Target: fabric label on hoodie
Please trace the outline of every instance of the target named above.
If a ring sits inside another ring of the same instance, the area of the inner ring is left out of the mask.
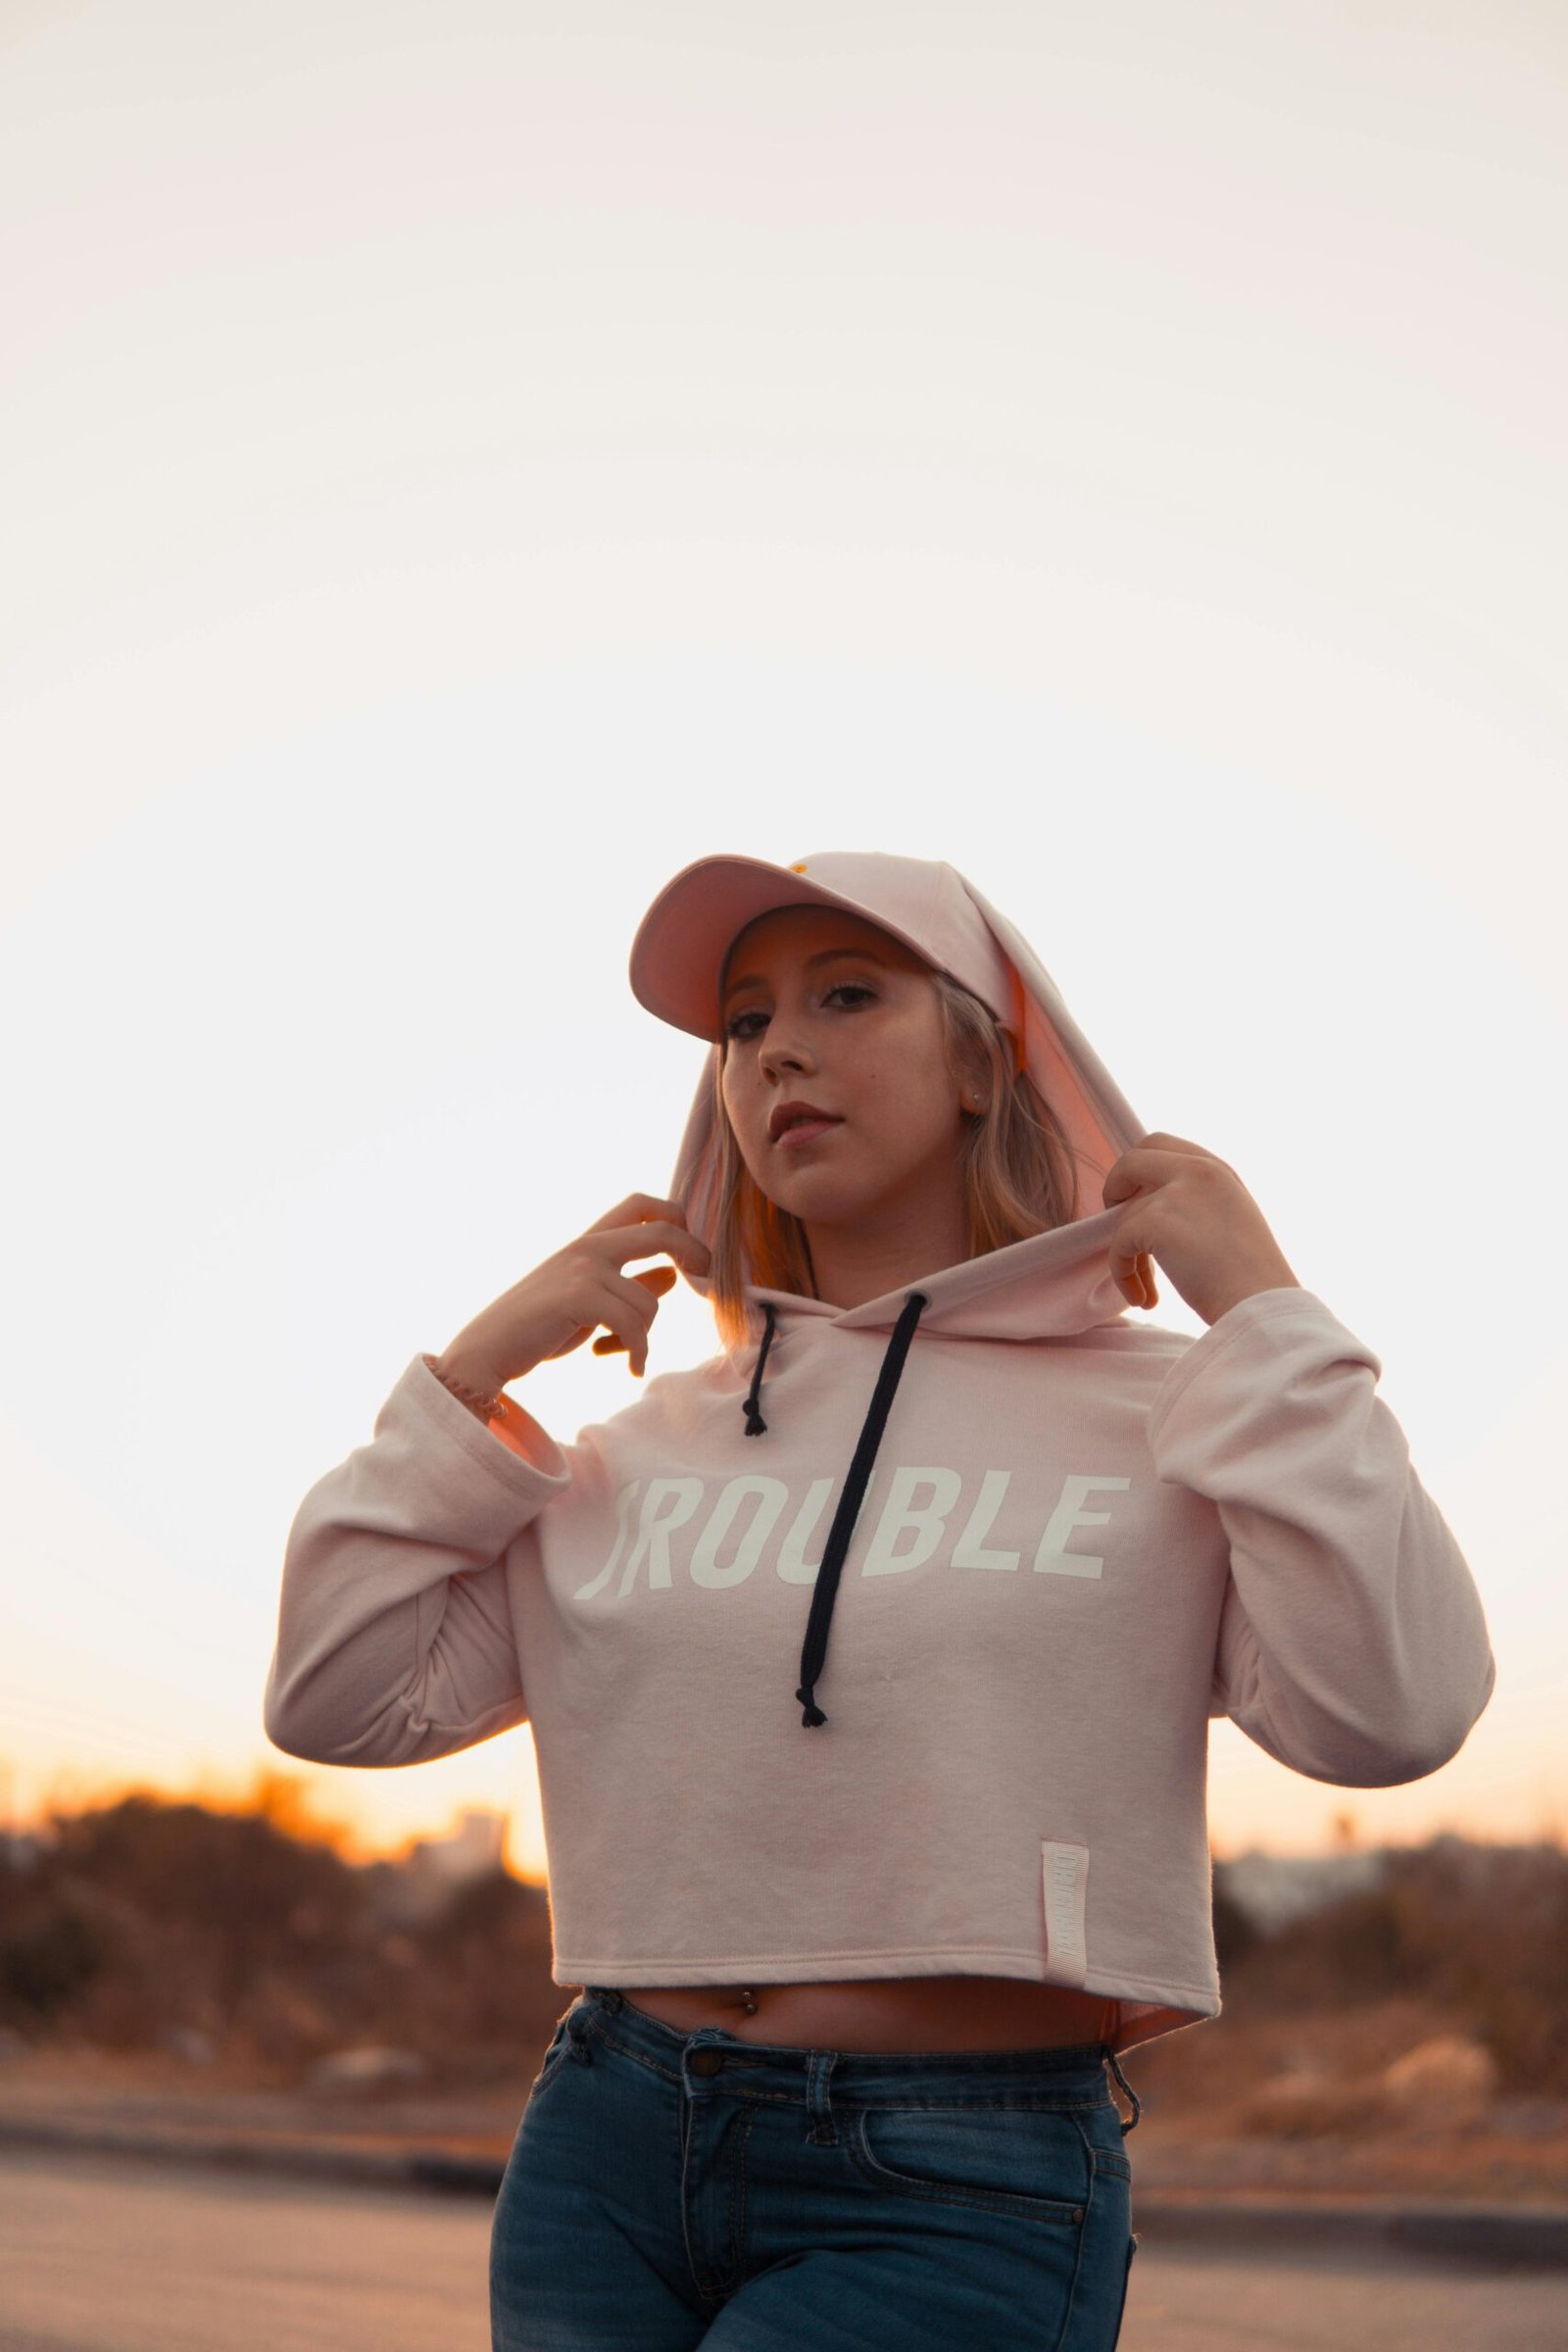
[[[1042,1840],[1043,1876],[1048,1962],[1045,1981],[1054,1984],[1083,1987],[1086,1974],[1085,1901],[1090,1850],[1083,1844]]]

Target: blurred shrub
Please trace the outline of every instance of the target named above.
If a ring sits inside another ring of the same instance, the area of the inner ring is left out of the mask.
[[[1256,1940],[1235,1956],[1226,1992],[1236,1991],[1253,2014],[1341,2011],[1387,1999],[1415,1996],[1462,2021],[1496,2062],[1502,2088],[1568,2097],[1568,1858],[1559,1845],[1489,1846],[1445,1834],[1422,1847],[1386,1849],[1387,1875],[1383,1886],[1348,1896]]]
[[[113,1961],[113,1941],[90,1902],[84,1902],[66,1885],[42,1899],[30,1886],[22,1900],[7,1904],[0,1933],[0,1998],[10,2019],[31,2023],[50,2020],[75,2000]]]
[[[1212,1889],[1212,1924],[1217,1963],[1222,1977],[1249,1951],[1262,1939],[1262,1932],[1255,1926],[1248,1913],[1227,1890],[1222,1881],[1216,1876]]]
[[[323,1843],[289,1833],[274,1791],[250,1811],[225,1811],[140,1793],[72,1815],[59,1813],[26,1871],[0,1861],[0,2023],[29,2038],[84,2041],[117,2049],[163,2045],[172,2032],[199,2030],[229,2054],[292,2072],[343,2044],[376,2039],[451,2062],[471,2051],[514,2052],[531,2063],[564,2000],[551,1980],[548,1900],[502,1870],[449,1890],[393,1862],[355,1867]]]

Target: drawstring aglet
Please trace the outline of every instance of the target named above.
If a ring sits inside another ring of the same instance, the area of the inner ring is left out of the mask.
[[[747,1419],[744,1434],[749,1437],[764,1434],[767,1426],[756,1404],[748,1398],[746,1407],[747,1411]]]
[[[804,1703],[803,1726],[812,1728],[825,1724],[828,1720],[822,1710],[816,1705],[808,1688],[804,1686],[795,1692],[796,1698]]]

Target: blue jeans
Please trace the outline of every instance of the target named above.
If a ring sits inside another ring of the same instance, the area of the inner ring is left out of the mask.
[[[1110,2352],[1118,2337],[1133,2254],[1130,2162],[1104,2065],[1126,2085],[1107,2044],[962,2053],[870,2054],[746,2042],[714,2026],[682,2034],[608,1988],[587,1985],[563,2016],[529,2091],[495,2207],[489,2263],[493,2352]]]

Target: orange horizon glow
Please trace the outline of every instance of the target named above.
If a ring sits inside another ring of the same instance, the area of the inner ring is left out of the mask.
[[[214,1814],[267,1819],[285,1835],[301,1842],[324,1847],[355,1866],[378,1860],[407,1861],[418,1843],[455,1827],[466,1807],[456,1808],[448,1827],[413,1828],[396,1837],[378,1836],[367,1822],[341,1810],[330,1815],[318,1810],[308,1777],[260,1761],[243,1784],[209,1774],[178,1782],[153,1777],[64,1773],[30,1805],[0,1826],[13,1836],[45,1831],[53,1818],[72,1819],[139,1797],[164,1806],[195,1805]],[[471,1809],[501,1814],[508,1824],[502,1859],[508,1874],[522,1883],[543,1886],[545,1878],[519,1862],[512,1850],[512,1816],[503,1808],[476,1803]]]
[[[215,1814],[266,1818],[287,1837],[330,1850],[355,1867],[377,1861],[407,1862],[419,1843],[451,1835],[468,1810],[503,1819],[502,1866],[520,1884],[548,1888],[548,1873],[542,1862],[518,1850],[516,1809],[475,1794],[452,1805],[444,1822],[432,1815],[400,1832],[376,1826],[362,1808],[328,1801],[310,1771],[292,1771],[259,1757],[246,1777],[204,1771],[180,1779],[62,1769],[29,1806],[12,1813],[0,1826],[13,1835],[46,1833],[53,1819],[70,1819],[139,1797],[164,1805],[195,1804]],[[1363,1792],[1323,1788],[1326,1801],[1320,1838],[1315,1844],[1228,1836],[1211,1824],[1209,1844],[1216,1863],[1250,1852],[1288,1856],[1423,1846],[1444,1830],[1479,1844],[1543,1844],[1568,1851],[1568,1829],[1555,1809],[1545,1807],[1533,1833],[1490,1830],[1462,1808],[1453,1808],[1440,1824],[1402,1835],[1372,1831],[1356,1801]],[[0,1756],[0,1788],[12,1764]]]

